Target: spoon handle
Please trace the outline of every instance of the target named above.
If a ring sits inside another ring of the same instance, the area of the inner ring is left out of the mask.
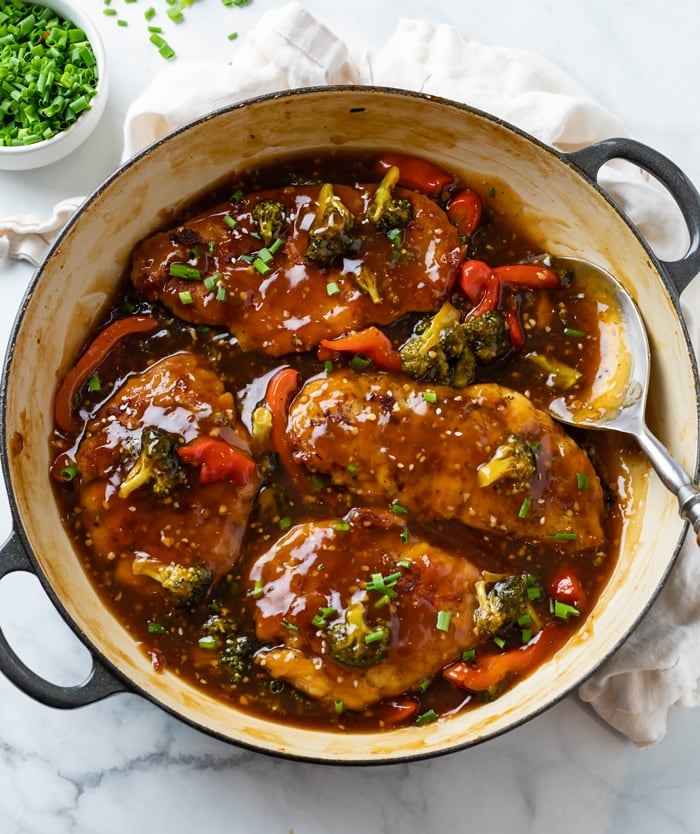
[[[700,546],[700,491],[686,471],[674,460],[665,447],[643,423],[635,435],[642,450],[647,456],[663,484],[678,498],[680,516],[688,520],[693,528]]]

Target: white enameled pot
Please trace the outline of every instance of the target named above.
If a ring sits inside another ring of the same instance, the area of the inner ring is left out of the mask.
[[[61,522],[49,477],[49,445],[55,389],[121,278],[134,245],[228,173],[317,148],[390,149],[427,158],[474,183],[499,181],[516,199],[518,219],[544,251],[586,258],[613,271],[634,294],[649,327],[653,359],[650,406],[655,431],[686,470],[696,473],[698,446],[698,380],[692,352],[678,309],[678,294],[700,270],[700,196],[675,165],[651,149],[627,139],[613,139],[570,154],[559,153],[493,117],[449,101],[410,92],[364,87],[304,89],[256,99],[207,115],[152,145],[115,172],[85,203],[69,223],[37,271],[17,319],[3,376],[1,424],[3,465],[13,512],[13,532],[0,553],[0,577],[18,569],[35,573],[60,612],[93,654],[93,672],[83,684],[70,687],[55,686],[28,669],[0,633],[0,669],[20,688],[39,701],[58,707],[74,707],[125,691],[138,692],[188,722],[220,738],[267,753],[335,763],[386,763],[436,755],[487,740],[538,714],[576,687],[614,651],[653,601],[674,561],[685,529],[674,499],[648,470],[638,472],[637,496],[645,496],[627,516],[619,561],[599,601],[581,629],[551,661],[497,701],[429,725],[361,735],[291,728],[243,713],[208,696],[167,671],[158,676],[127,632],[103,605],[81,566]],[[614,158],[625,158],[649,171],[668,186],[687,222],[691,241],[686,255],[676,262],[659,262],[638,232],[595,182],[600,166]]]

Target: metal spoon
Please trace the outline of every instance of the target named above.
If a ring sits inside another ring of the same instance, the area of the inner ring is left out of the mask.
[[[599,376],[603,383],[584,400],[559,397],[550,403],[548,409],[557,420],[579,428],[613,430],[629,434],[635,438],[662,482],[678,499],[680,516],[690,522],[700,545],[700,490],[688,474],[648,428],[645,421],[645,414],[650,372],[650,351],[646,328],[640,312],[627,290],[607,271],[582,259],[558,257],[553,259],[556,265],[572,268],[578,277],[594,284],[597,297],[604,300],[603,306],[616,321],[612,322],[618,334],[617,343],[610,356],[610,367],[603,369]]]

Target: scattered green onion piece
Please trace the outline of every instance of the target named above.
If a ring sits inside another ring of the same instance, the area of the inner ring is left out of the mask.
[[[498,648],[503,649],[505,646],[505,641],[502,637],[498,636],[494,636],[493,638],[493,642],[495,643]]]
[[[313,617],[311,621],[314,626],[318,628],[322,628],[326,626],[326,619],[320,614],[318,614]]]
[[[192,295],[190,291],[183,291],[178,293],[179,299],[182,304],[193,304],[193,299]]]
[[[538,586],[527,587],[527,596],[529,600],[536,600],[541,598],[541,590]]]
[[[406,508],[401,505],[397,503],[391,503],[390,508],[391,512],[398,515],[406,515],[408,512]]]
[[[522,627],[527,626],[531,624],[531,618],[530,614],[526,613],[522,615],[517,619],[517,624]]]
[[[329,282],[326,287],[327,292],[328,296],[334,296],[340,294],[341,291],[339,285],[335,282]]]
[[[217,290],[216,294],[216,298],[217,302],[222,302],[226,300],[227,294],[226,288],[224,286],[220,285]]]
[[[253,266],[260,274],[265,275],[270,271],[270,267],[260,258],[256,258],[253,262]]]
[[[155,15],[156,15],[156,11],[154,7],[150,6],[144,13],[144,18],[148,21],[152,20]]]
[[[274,258],[273,254],[268,248],[264,247],[258,251],[258,256],[264,263],[269,264]]]
[[[437,616],[436,627],[438,631],[448,632],[451,618],[451,613],[444,610],[439,610]]]
[[[181,10],[175,7],[172,7],[165,12],[171,20],[175,23],[179,23],[184,20],[184,16]]]
[[[169,275],[189,280],[201,280],[201,275],[199,269],[190,265],[181,263],[171,263],[169,266]]]
[[[278,526],[280,530],[284,531],[288,530],[291,526],[292,522],[290,517],[283,517],[278,521]]]
[[[532,505],[532,498],[525,498],[522,503],[518,513],[518,517],[522,519],[526,518]]]
[[[353,464],[348,464],[346,468],[349,473],[353,474],[357,472],[357,468],[358,467]]]
[[[423,399],[427,402],[433,404],[437,402],[437,394],[433,391],[429,390],[423,392]]]
[[[375,631],[365,635],[364,641],[367,645],[384,639],[386,632],[385,628],[380,628]]]
[[[237,203],[243,198],[244,194],[243,190],[237,189],[232,195],[229,200],[233,204]]]
[[[149,634],[161,634],[166,633],[167,629],[162,624],[155,622],[149,621],[147,624],[147,630]]]
[[[238,33],[239,32],[236,31],[232,32],[227,35],[227,39],[230,41],[235,41],[238,37]]]
[[[582,491],[587,490],[589,485],[589,476],[585,473],[577,473],[577,488]]]
[[[175,51],[169,44],[165,43],[159,47],[159,52],[161,56],[167,59],[171,59],[176,55]]]
[[[565,327],[563,331],[564,335],[569,337],[583,339],[587,335],[583,331],[569,327]]]
[[[297,631],[300,629],[296,624],[292,623],[285,618],[282,618],[281,625],[285,628],[290,631]]]
[[[333,524],[333,530],[341,532],[346,532],[350,530],[350,524],[344,521],[340,521]]]
[[[334,701],[334,706],[335,712],[339,715],[343,713],[344,709],[344,704],[343,700],[339,699],[338,699]]]
[[[523,646],[528,643],[532,640],[533,635],[533,631],[530,629],[523,629],[521,633],[521,638]]]
[[[411,563],[409,560],[403,559],[398,561],[397,561],[396,565],[401,568],[405,570],[407,570],[411,569]]]
[[[227,213],[223,218],[224,223],[231,229],[235,229],[238,225],[238,221],[231,215]]]
[[[470,661],[474,659],[476,655],[475,649],[467,649],[462,652],[461,656],[461,660],[465,662]]]
[[[558,600],[553,600],[550,607],[554,616],[560,619],[567,620],[571,617],[576,617],[580,616],[580,611],[570,604],[562,602]]]
[[[333,371],[334,367],[334,363],[330,360],[325,360],[323,364],[324,364],[324,370],[326,373],[330,373]]]
[[[416,725],[423,725],[434,722],[438,717],[437,713],[433,709],[429,709],[429,710],[423,713],[416,718]]]
[[[282,247],[283,243],[282,239],[276,238],[269,247],[269,251],[274,255]]]
[[[410,533],[409,528],[405,527],[401,529],[400,535],[401,541],[405,544],[409,542],[410,538]]]
[[[94,374],[89,378],[87,388],[89,392],[99,392],[101,389],[101,383],[98,374]]]
[[[390,603],[393,595],[394,599],[397,596],[395,592],[391,595],[387,592],[375,602],[374,607],[376,608],[380,608],[384,607]]]
[[[368,368],[372,365],[372,360],[365,356],[361,354],[355,354],[351,359],[349,364],[352,369],[356,371],[362,371]]]
[[[264,585],[262,579],[256,579],[254,585],[253,591],[252,592],[252,596],[257,599],[264,595]]]
[[[559,532],[554,534],[553,533],[553,538],[560,541],[573,541],[577,539],[577,532]]]
[[[217,279],[214,275],[210,275],[205,278],[203,282],[206,289],[211,292],[216,288],[217,284]]]
[[[117,20],[117,25],[121,27],[128,27],[128,21],[124,19],[121,18]]]
[[[201,649],[212,650],[216,649],[218,647],[218,643],[217,638],[211,635],[207,635],[200,638],[198,644]]]
[[[418,690],[420,694],[424,694],[432,684],[432,678],[428,678],[419,683]]]
[[[78,473],[77,467],[73,465],[66,465],[60,472],[60,476],[63,481],[68,482],[74,480]]]
[[[106,8],[102,10],[103,15],[108,16],[117,16],[118,12],[114,9],[110,8]]]

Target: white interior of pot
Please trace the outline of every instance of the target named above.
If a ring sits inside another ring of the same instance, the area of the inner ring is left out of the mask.
[[[578,635],[544,668],[493,703],[434,724],[362,736],[298,730],[248,716],[222,704],[167,672],[155,675],[148,660],[100,602],[62,529],[48,477],[54,391],[121,275],[133,246],[192,197],[230,172],[314,148],[389,148],[428,157],[449,169],[464,173],[476,187],[503,180],[522,201],[518,219],[546,250],[589,258],[613,270],[633,291],[650,326],[655,371],[650,398],[668,433],[658,427],[662,439],[685,468],[693,470],[698,438],[692,368],[675,309],[643,247],[601,195],[552,154],[489,119],[451,105],[402,94],[350,88],[340,92],[316,91],[260,101],[211,117],[157,145],[128,166],[89,201],[44,266],[21,323],[8,376],[7,403],[7,444],[22,435],[22,451],[11,458],[13,489],[24,529],[45,575],[70,616],[91,642],[140,688],[171,710],[219,735],[263,749],[301,757],[341,761],[386,760],[425,755],[471,743],[515,725],[550,704],[589,674],[629,631],[663,579],[682,530],[675,502],[654,476],[649,481],[647,502],[631,513],[622,556],[596,608]]]

